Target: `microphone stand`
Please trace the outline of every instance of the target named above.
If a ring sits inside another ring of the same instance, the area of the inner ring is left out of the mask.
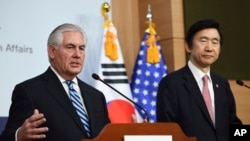
[[[144,114],[146,115],[146,119],[144,119],[145,122],[149,122],[149,117],[147,112],[143,107],[136,103],[132,100],[117,90],[106,82],[101,79],[100,78],[97,74],[92,74],[92,77],[97,80],[99,80],[109,87],[122,96],[132,103],[138,107],[142,110],[143,110]]]

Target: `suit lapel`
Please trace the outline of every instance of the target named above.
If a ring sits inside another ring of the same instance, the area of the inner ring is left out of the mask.
[[[59,80],[52,70],[50,68],[46,71],[45,75],[46,74],[45,78],[47,81],[46,85],[48,90],[50,94],[55,100],[60,106],[61,104],[62,109],[70,116],[80,129],[85,133],[84,129],[80,120],[77,114],[76,113],[74,108],[64,88]]]
[[[223,114],[222,113],[221,111],[225,109],[221,109],[224,107],[220,104],[224,104],[220,102],[220,98],[221,100],[224,93],[221,90],[222,84],[218,81],[220,80],[216,78],[215,75],[211,74],[211,78],[213,82],[214,96],[215,112],[215,125],[218,126],[219,126],[218,124],[222,123],[219,118],[224,116],[219,114]]]
[[[94,114],[93,116],[94,112],[94,108],[95,107],[91,106],[92,100],[92,98],[88,96],[90,96],[89,94],[92,92],[89,92],[85,85],[78,79],[78,84],[80,88],[81,92],[81,93],[83,100],[84,103],[88,114],[90,125],[91,130],[93,133],[93,128],[94,122],[93,124],[94,120],[91,119],[94,119]]]
[[[185,86],[188,92],[195,100],[198,106],[205,117],[208,121],[213,127],[213,124],[208,112],[206,105],[202,96],[202,94],[196,81],[191,71],[188,67],[187,65],[185,68],[186,74],[185,72],[183,76],[185,80]]]
[[[93,93],[88,87],[88,85],[83,82],[78,80],[78,84],[80,88],[81,92],[84,102],[84,103],[86,107],[86,109],[88,113],[90,125],[92,136],[94,136],[98,134],[99,134],[96,130],[96,125],[99,126],[96,123],[98,119],[96,116],[95,104],[94,106],[93,104],[95,100],[91,95]]]

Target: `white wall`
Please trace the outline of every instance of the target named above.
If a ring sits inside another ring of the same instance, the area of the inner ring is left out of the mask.
[[[1,87],[0,96],[0,117],[4,116],[4,117],[8,116],[8,112],[11,101],[11,96],[14,86],[18,83],[44,72],[47,68],[49,64],[48,62],[46,49],[47,39],[50,32],[58,25],[66,22],[78,24],[84,29],[88,37],[84,70],[84,74],[81,73],[80,77],[88,82],[92,81],[91,75],[94,70],[91,70],[91,65],[95,64],[96,52],[101,46],[103,30],[102,28],[103,18],[100,12],[101,3],[106,2],[110,3],[110,0],[35,0],[0,0],[0,75],[0,83]],[[28,50],[24,51],[25,47]]]

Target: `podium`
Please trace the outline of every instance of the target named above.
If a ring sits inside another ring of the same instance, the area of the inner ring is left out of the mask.
[[[186,136],[180,127],[177,123],[133,123],[129,124],[125,123],[111,123],[107,125],[106,125],[97,137],[93,139],[83,139],[80,141],[124,141],[124,135],[171,135],[172,137],[172,141],[196,141],[196,138],[194,137],[190,137]]]

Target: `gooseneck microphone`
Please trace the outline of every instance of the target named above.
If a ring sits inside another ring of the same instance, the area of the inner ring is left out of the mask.
[[[244,83],[242,80],[236,80],[236,83],[241,86],[243,86],[249,89],[250,89],[250,86],[249,86],[245,84]]]
[[[149,122],[149,117],[147,111],[141,106],[126,96],[110,85],[106,82],[101,79],[97,74],[93,73],[92,76],[95,80],[99,80],[100,81],[112,89],[125,98],[138,107],[145,113],[146,117],[146,122]]]

